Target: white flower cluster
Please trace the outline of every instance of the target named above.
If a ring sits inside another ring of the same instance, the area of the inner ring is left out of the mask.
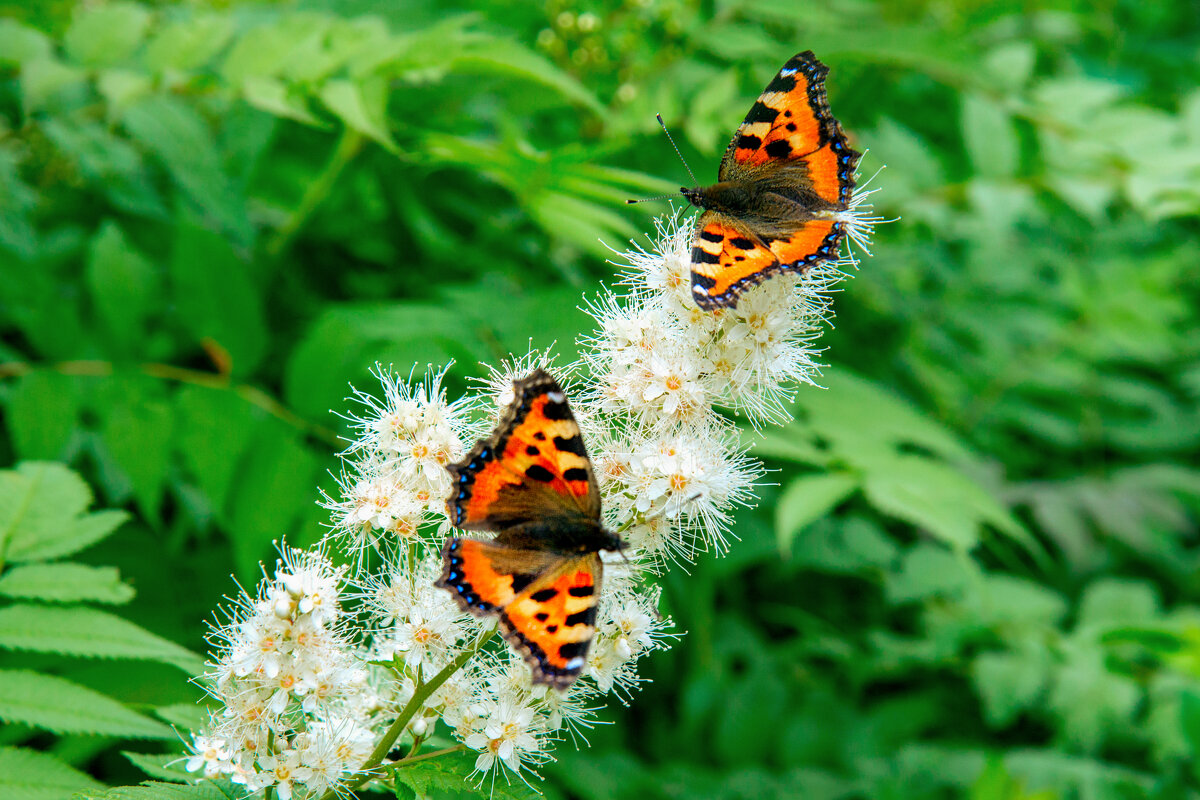
[[[256,598],[244,593],[235,600],[228,625],[215,630],[212,639],[217,654],[206,677],[207,688],[221,708],[203,735],[194,736],[193,754],[186,766],[211,778],[224,775],[254,791],[272,787],[281,800],[290,800],[297,782],[310,794],[335,787],[362,765],[374,746],[373,719],[382,709],[379,697],[368,684],[364,655],[344,631],[341,604],[343,570],[334,567],[322,552],[284,549],[273,579],[265,578]]]
[[[473,397],[448,402],[439,372],[408,382],[380,370],[383,400],[358,392],[366,412],[351,418],[358,436],[345,454],[339,497],[326,499],[333,521],[330,538],[346,551],[352,570],[344,576],[320,554],[291,554],[255,600],[243,598],[231,625],[217,633],[223,644],[211,680],[224,710],[195,742],[189,769],[232,776],[252,790],[273,786],[283,800],[353,790],[365,780],[364,767],[387,770],[378,756],[364,764],[379,742],[391,742],[392,757],[437,756],[420,750],[441,729],[473,752],[479,776],[525,772],[550,759],[555,740],[583,738],[607,694],[627,700],[640,681],[638,659],[668,644],[671,620],[659,614],[660,589],[652,579],[673,563],[692,561],[702,551],[725,551],[734,507],[750,504],[763,471],[739,443],[737,426],[720,409],[744,416],[755,426],[784,421],[791,392],[816,374],[812,344],[845,261],[775,278],[746,293],[735,308],[714,313],[698,310],[690,295],[691,224],[673,216],[660,223],[655,247],[630,253],[623,294],[606,293],[590,306],[599,329],[585,344],[580,362],[559,368],[546,353],[531,353],[494,367]],[[563,383],[600,483],[605,524],[628,544],[623,553],[602,553],[605,564],[593,638],[582,677],[564,692],[533,685],[528,665],[494,633],[495,622],[463,613],[448,592],[433,585],[442,571],[441,547],[450,530],[445,507],[451,484],[445,465],[456,462],[476,439],[490,433],[513,396],[513,383],[540,366]],[[858,198],[845,218],[853,240],[865,245],[873,219],[857,213]],[[342,579],[354,587],[354,635],[338,610]]]

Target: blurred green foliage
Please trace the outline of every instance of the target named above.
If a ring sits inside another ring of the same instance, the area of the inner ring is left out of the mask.
[[[900,221],[879,228],[875,254],[837,297],[838,327],[827,334],[827,389],[799,393],[795,423],[760,440],[757,452],[779,470],[759,509],[741,515],[731,556],[667,578],[667,609],[689,635],[647,666],[655,678],[577,753],[563,746],[543,788],[553,796],[581,798],[970,798],[977,800],[1184,798],[1200,793],[1200,536],[1200,244],[1200,21],[1192,2],[1015,3],[746,0],[500,3],[307,0],[293,4],[69,2],[0,3],[0,459],[64,461],[85,474],[105,505],[134,515],[70,569],[117,567],[138,590],[124,617],[199,652],[204,621],[234,571],[251,582],[275,538],[303,542],[320,534],[317,486],[330,488],[348,383],[370,389],[373,363],[476,363],[552,342],[569,357],[588,320],[577,305],[612,273],[607,250],[650,229],[650,204],[627,210],[624,198],[672,191],[684,174],[653,120],[662,111],[702,180],[710,179],[728,136],[768,77],[794,52],[812,48],[830,67],[831,106],[876,170],[877,207]],[[62,778],[62,790],[164,775],[119,729],[68,727],[0,712],[0,763]],[[135,706],[166,709],[197,696],[155,655],[126,648],[116,663],[76,645],[34,645],[0,629],[0,669],[39,670]],[[24,595],[17,569],[0,614],[43,614],[25,601],[117,603],[112,597]]]

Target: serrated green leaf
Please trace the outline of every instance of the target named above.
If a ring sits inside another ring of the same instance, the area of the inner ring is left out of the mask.
[[[15,382],[7,399],[7,410],[8,425],[18,456],[24,459],[50,459],[64,457],[76,431],[80,409],[74,385],[67,376],[47,371],[35,371],[21,377]]]
[[[83,607],[68,608],[22,604],[0,608],[0,648],[95,658],[148,660],[174,665],[192,675],[203,673],[203,659],[184,648],[158,636],[131,622],[104,611]]]
[[[8,555],[11,562],[44,561],[64,557],[80,551],[106,538],[130,518],[130,514],[122,510],[104,510],[85,515],[53,529],[49,529],[35,538],[23,537],[11,547]]]
[[[148,68],[155,71],[176,70],[182,71],[198,69],[206,65],[228,43],[234,32],[233,21],[228,16],[215,14],[198,14],[184,19],[173,21],[162,28],[147,45],[143,60]]]
[[[140,5],[122,2],[112,2],[103,5],[83,6],[78,8],[64,37],[64,46],[68,54],[77,62],[90,67],[113,65],[127,60],[141,42],[149,22],[149,13]]]
[[[136,594],[132,587],[121,581],[119,571],[113,567],[102,567],[69,563],[33,564],[15,567],[0,576],[0,595],[21,599],[63,603],[92,602],[112,604],[123,604],[129,602]]]
[[[859,487],[859,481],[855,476],[845,473],[826,473],[803,476],[788,483],[775,506],[775,523],[779,549],[783,553],[788,553],[791,549],[793,539],[802,529],[813,521],[823,516],[848,497]]]
[[[210,339],[230,355],[232,374],[243,375],[252,372],[265,354],[268,336],[261,295],[250,275],[250,264],[240,257],[226,240],[211,231],[184,224],[177,226],[170,267],[171,283],[176,312],[197,344]]]
[[[8,800],[65,800],[80,791],[101,789],[103,785],[88,775],[79,771],[49,754],[23,748],[0,746],[0,796]]]
[[[93,303],[104,326],[120,352],[129,357],[136,355],[147,334],[146,326],[151,313],[162,304],[158,274],[151,264],[130,243],[119,226],[111,221],[106,221],[90,242],[86,279]]]
[[[419,797],[429,796],[431,792],[449,791],[458,792],[469,792],[475,790],[475,782],[469,777],[474,770],[478,753],[452,753],[444,756],[406,765],[401,762],[392,774],[397,781],[413,789]],[[500,778],[493,782],[488,781],[488,789],[492,798],[502,800],[533,800],[540,797],[539,793],[518,778]]]
[[[1160,599],[1157,589],[1147,581],[1107,578],[1098,579],[1089,585],[1081,597],[1077,628],[1098,630],[1151,621],[1160,615]]]
[[[184,761],[179,754],[175,753],[159,755],[152,755],[127,751],[123,751],[122,755],[145,774],[152,778],[164,781],[180,783],[190,783],[197,775],[187,772],[184,766]]]
[[[1057,672],[1049,698],[1049,705],[1055,715],[1055,722],[1065,743],[1074,751],[1093,752],[1099,749],[1110,735],[1127,730],[1143,694],[1137,683],[1132,678],[1108,671],[1103,650],[1097,644],[1073,642],[1064,648],[1064,662]]]
[[[209,720],[208,707],[195,703],[182,703],[165,706],[161,706],[155,709],[156,716],[181,731],[194,731],[199,730],[205,726]]]
[[[18,723],[60,734],[64,733],[102,735],[121,738],[174,740],[176,734],[165,725],[136,713],[109,697],[62,678],[23,671],[0,670],[0,720],[10,723]]]
[[[338,79],[328,81],[319,91],[319,98],[324,105],[350,128],[374,140],[390,150],[396,150],[396,145],[388,128],[387,108],[388,88],[385,79],[377,78],[358,81]]]
[[[105,790],[89,791],[78,794],[74,800],[244,800],[246,794],[244,786],[237,786],[226,780],[214,781],[206,780],[197,784],[188,785],[154,782],[150,782],[137,786],[116,787]]]
[[[14,471],[0,471],[0,546],[7,542],[6,557],[11,562],[46,560],[71,554],[86,547],[107,536],[129,516],[123,511],[105,511],[80,515],[91,502],[91,491],[80,477],[63,465],[51,462],[24,462]]]

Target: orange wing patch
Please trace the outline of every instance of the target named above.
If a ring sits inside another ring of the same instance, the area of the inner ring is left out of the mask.
[[[710,218],[706,223],[703,217],[692,253],[692,281],[694,297],[701,308],[711,308],[729,303],[720,302],[745,285],[757,283],[779,269],[779,259],[773,252],[751,238],[747,232],[715,218]]]
[[[807,167],[814,192],[822,199],[832,204],[845,204],[853,193],[855,171],[860,155],[849,147],[844,133],[829,108],[825,84],[828,67],[820,62],[811,51],[805,51],[789,60],[766,88],[734,135],[719,174],[719,180],[725,180],[733,162],[744,167],[759,167],[769,162],[803,160]]]
[[[546,551],[519,549],[485,541],[451,538],[443,549],[444,571],[436,586],[450,590],[461,608],[478,616],[499,615],[501,633],[532,667],[535,682],[550,684],[558,688],[569,686],[581,672],[593,633],[603,564],[595,552],[581,557],[567,557]]]
[[[593,553],[583,557],[566,561],[529,586],[500,615],[502,633],[533,668],[535,681],[549,683],[560,688],[572,683],[584,667],[587,651],[594,634],[598,593],[602,572],[602,563],[598,554]]]
[[[545,372],[539,371],[517,384],[515,398],[492,438],[479,442],[461,463],[447,466],[457,487],[447,502],[448,516],[456,527],[472,530],[494,530],[554,515],[599,517],[599,494],[578,426],[557,382]],[[558,508],[541,508],[530,496],[545,488],[561,501]]]

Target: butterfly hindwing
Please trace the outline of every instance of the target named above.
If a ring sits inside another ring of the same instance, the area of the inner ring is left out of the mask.
[[[602,574],[602,563],[597,553],[567,556],[545,550],[517,548],[500,543],[452,537],[443,549],[444,571],[436,586],[450,590],[462,608],[478,616],[497,615],[501,633],[531,666],[535,682],[547,683],[561,689],[569,685],[581,672],[594,631],[596,608]]]
[[[500,531],[507,527],[554,518],[580,517],[599,520],[599,493],[579,428],[559,384],[546,371],[538,370],[514,384],[515,396],[493,436],[479,442],[461,463],[448,466],[455,484],[447,506],[452,524],[462,529]]]

